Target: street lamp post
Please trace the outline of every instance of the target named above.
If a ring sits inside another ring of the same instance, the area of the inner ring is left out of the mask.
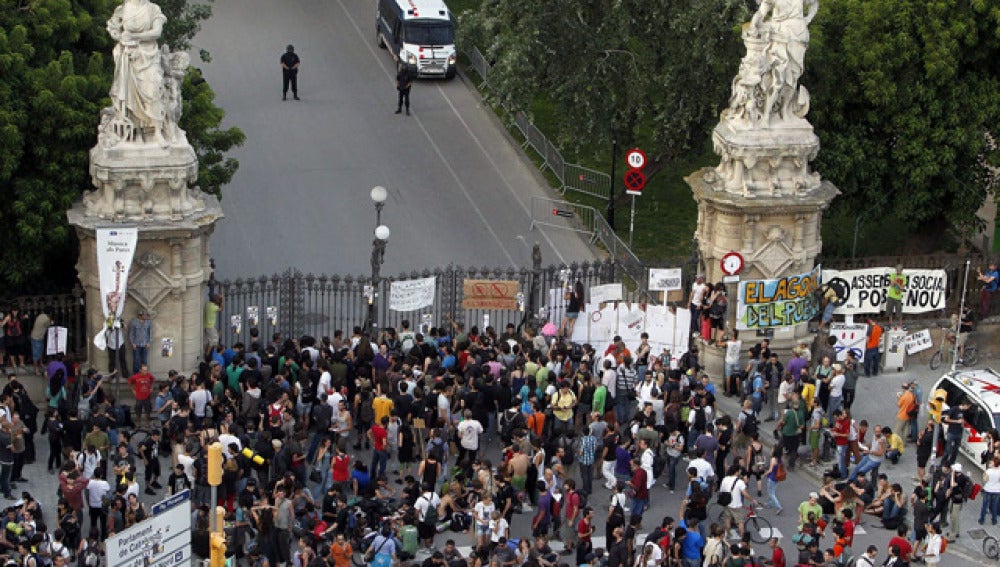
[[[380,279],[380,271],[384,256],[387,243],[390,236],[390,230],[387,226],[379,224],[374,231],[375,238],[373,239],[371,261],[372,275],[370,284],[371,292],[368,297],[369,304],[368,309],[367,323],[365,329],[369,336],[373,335],[375,325],[376,313],[375,297],[378,287]]]
[[[386,188],[382,186],[376,186],[371,189],[370,196],[376,208],[376,227],[381,225],[381,212],[387,198],[388,192]]]
[[[366,291],[368,303],[368,312],[366,321],[364,326],[365,332],[371,335],[375,326],[376,310],[375,297],[380,277],[380,270],[390,232],[389,228],[381,224],[381,213],[388,196],[387,188],[379,185],[372,188],[370,192],[370,197],[376,209],[376,219],[371,259],[372,275],[370,285]]]

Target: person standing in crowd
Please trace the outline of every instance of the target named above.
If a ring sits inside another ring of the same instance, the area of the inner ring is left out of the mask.
[[[133,363],[132,368],[137,371],[143,365],[148,365],[148,352],[152,337],[151,323],[148,312],[144,309],[139,309],[136,317],[129,326],[129,339],[133,352]]]
[[[219,336],[218,319],[219,313],[224,307],[224,297],[221,292],[211,294],[205,305],[204,316],[204,351],[207,357],[219,343],[220,334]]]
[[[1000,272],[997,268],[997,264],[995,260],[991,260],[986,271],[977,270],[977,278],[982,284],[980,299],[980,320],[990,316],[992,301],[1000,288]]]
[[[294,100],[299,100],[297,82],[297,76],[300,66],[300,57],[295,53],[293,45],[289,44],[286,48],[286,52],[280,57],[280,62],[282,70],[282,101],[287,100],[287,94],[290,86],[292,91]]]
[[[706,282],[705,274],[697,274],[689,295],[689,305],[691,320],[691,333],[700,332],[700,324],[702,311],[706,307],[705,302],[710,292],[710,287]],[[702,338],[707,340],[707,336]]]
[[[410,93],[414,77],[414,73],[406,63],[399,63],[396,78],[396,86],[398,95],[397,109],[394,114],[401,114],[405,103],[406,115],[410,115]]]
[[[43,370],[42,364],[44,359],[47,335],[48,330],[52,323],[46,309],[43,308],[36,317],[31,330],[30,337],[32,360],[35,375],[41,375]]]
[[[869,317],[866,322],[868,326],[868,330],[864,360],[864,372],[866,377],[878,376],[880,365],[880,351],[882,340],[883,329],[873,317]]]
[[[908,276],[903,273],[903,265],[897,264],[894,271],[889,274],[889,286],[886,290],[886,311],[888,318],[888,323],[890,327],[903,327],[903,301],[908,283]]]

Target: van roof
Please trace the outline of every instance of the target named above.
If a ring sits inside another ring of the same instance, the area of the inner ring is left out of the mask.
[[[450,18],[450,12],[443,0],[396,0],[397,4],[402,12],[404,20],[424,18],[433,19],[446,19]]]
[[[992,413],[1000,413],[1000,373],[990,368],[979,370],[961,370],[949,373],[941,378],[949,377],[954,381],[959,383],[969,390],[986,404]]]

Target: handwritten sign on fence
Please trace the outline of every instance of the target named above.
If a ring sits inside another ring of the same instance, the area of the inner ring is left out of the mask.
[[[924,329],[924,330],[905,336],[907,354],[910,355],[929,349],[933,347],[933,341],[929,329]]]
[[[464,279],[463,284],[463,296],[462,305],[463,309],[490,309],[517,310],[517,301],[516,297],[519,291],[519,282],[515,280],[482,280]]]

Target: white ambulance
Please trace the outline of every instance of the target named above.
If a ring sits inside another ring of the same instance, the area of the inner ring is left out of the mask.
[[[376,27],[376,40],[379,47],[387,48],[398,65],[406,65],[418,77],[443,77],[450,80],[456,73],[455,22],[446,4],[441,0],[377,0]]]
[[[981,370],[958,370],[944,375],[936,382],[928,396],[929,401],[935,390],[942,389],[947,393],[944,408],[946,414],[950,407],[957,405],[963,400],[968,400],[971,407],[965,418],[965,434],[959,450],[964,455],[979,468],[985,469],[980,456],[987,448],[986,436],[991,429],[1000,428],[1000,373],[991,369]]]

